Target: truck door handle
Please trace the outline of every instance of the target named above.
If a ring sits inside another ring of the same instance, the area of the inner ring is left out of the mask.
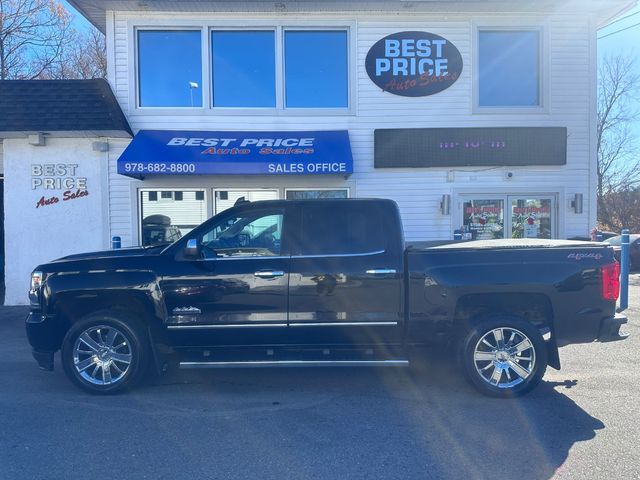
[[[372,269],[366,270],[366,273],[370,275],[384,275],[395,274],[397,273],[396,269],[382,268],[380,269]]]
[[[279,277],[284,276],[285,271],[275,270],[265,270],[263,271],[258,271],[254,273],[254,276],[260,278],[266,278],[264,279]]]

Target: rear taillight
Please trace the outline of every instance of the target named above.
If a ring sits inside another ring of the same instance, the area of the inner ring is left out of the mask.
[[[618,262],[617,262],[603,266],[601,270],[602,285],[601,283],[602,290],[601,290],[603,299],[612,301],[616,301],[619,297],[620,283],[620,266]]]

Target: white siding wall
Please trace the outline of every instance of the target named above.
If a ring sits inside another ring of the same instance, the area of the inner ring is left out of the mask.
[[[5,265],[6,305],[28,304],[28,293],[31,271],[40,264],[71,254],[109,248],[104,220],[106,164],[105,154],[92,150],[92,142],[103,140],[99,138],[65,138],[47,137],[45,146],[31,146],[26,138],[4,139],[5,183],[4,195],[5,217]],[[76,188],[57,188],[53,189],[33,188],[33,164],[76,165],[75,172],[53,177],[86,177],[86,190],[89,195],[65,201],[64,191],[76,192]],[[60,201],[44,206],[37,206],[43,196],[46,200],[56,196]]]
[[[408,18],[368,14],[352,15],[341,18],[357,37],[355,115],[328,116],[270,115],[252,116],[228,115],[156,115],[142,114],[130,109],[130,98],[134,95],[131,41],[133,24],[144,25],[150,18],[169,26],[174,22],[210,20],[215,26],[215,16],[179,14],[136,14],[115,12],[109,31],[113,31],[113,86],[116,96],[134,129],[248,130],[286,130],[349,129],[356,171],[349,179],[322,177],[313,178],[285,177],[276,178],[184,177],[150,179],[140,182],[116,174],[115,161],[127,142],[119,142],[110,152],[110,174],[109,178],[111,235],[122,235],[124,245],[137,242],[135,188],[154,186],[175,187],[179,186],[233,188],[262,187],[349,186],[353,197],[388,197],[399,202],[408,240],[449,238],[461,221],[457,196],[462,193],[492,192],[507,193],[554,193],[558,195],[559,237],[586,235],[595,222],[595,211],[592,191],[595,156],[592,134],[593,118],[593,77],[595,73],[591,19],[582,14],[510,18],[504,14],[497,16],[496,25],[542,25],[548,48],[542,54],[546,77],[548,109],[542,114],[474,114],[472,100],[474,63],[473,49],[476,24],[492,26],[492,19],[462,13]],[[373,132],[375,128],[471,127],[476,126],[563,126],[568,128],[568,165],[560,167],[515,167],[491,169],[456,168],[451,182],[447,182],[447,169],[373,169]],[[372,44],[386,35],[405,30],[424,30],[440,35],[451,41],[461,52],[464,62],[463,76],[450,88],[432,97],[406,98],[382,92],[367,76],[364,65],[365,56]],[[584,193],[584,214],[576,215],[568,203],[575,193]],[[444,217],[439,210],[441,195],[453,194],[452,214]],[[514,172],[513,180],[505,180],[506,171]],[[313,17],[315,25],[322,25],[323,18]],[[325,20],[340,21],[340,17],[334,16]],[[291,25],[304,20],[291,18]]]

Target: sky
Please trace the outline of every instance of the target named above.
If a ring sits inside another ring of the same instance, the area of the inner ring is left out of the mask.
[[[598,33],[598,52],[600,58],[608,54],[614,54],[621,52],[634,53],[634,49],[636,55],[640,55],[640,6],[637,6],[620,17],[608,26],[602,29]]]
[[[636,69],[640,75],[640,4],[598,32],[598,56],[600,60],[609,55],[626,54],[635,56],[636,60]],[[633,129],[637,140],[635,141],[640,142],[640,120],[635,122]],[[640,103],[640,93],[637,100]]]

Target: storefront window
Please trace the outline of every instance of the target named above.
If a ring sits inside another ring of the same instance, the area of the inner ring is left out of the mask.
[[[500,239],[504,238],[504,200],[500,199],[480,199],[478,200],[466,200],[463,204],[463,236],[469,236],[475,240],[479,240]]]
[[[138,35],[138,85],[139,103],[141,107],[202,107],[202,69],[201,46],[201,31],[189,30],[180,31],[172,30],[139,30]]]
[[[551,207],[551,199],[511,199],[511,208],[512,238],[537,238],[548,239],[552,238]]]
[[[483,29],[479,34],[478,73],[479,91],[478,103],[480,107],[527,107],[540,105],[540,32],[536,30],[515,31],[501,30],[492,31]]]
[[[163,190],[159,192],[152,190],[141,190],[140,195],[140,213],[142,245],[152,245],[170,243],[180,238],[207,219],[207,208],[203,191],[185,190]]]
[[[276,107],[275,64],[275,31],[215,31],[211,33],[212,47],[212,55],[213,107]]]
[[[348,35],[346,31],[297,31],[289,30],[284,33],[285,87],[285,107],[290,108],[348,108]]]
[[[330,198],[348,198],[348,189],[327,189],[315,190],[312,189],[308,190],[286,190],[286,199],[289,200],[315,199]]]
[[[275,200],[279,199],[279,194],[277,190],[270,190],[261,189],[257,190],[216,190],[214,193],[215,203],[214,208],[214,212],[216,215],[232,207],[241,199],[252,202],[267,200]]]

